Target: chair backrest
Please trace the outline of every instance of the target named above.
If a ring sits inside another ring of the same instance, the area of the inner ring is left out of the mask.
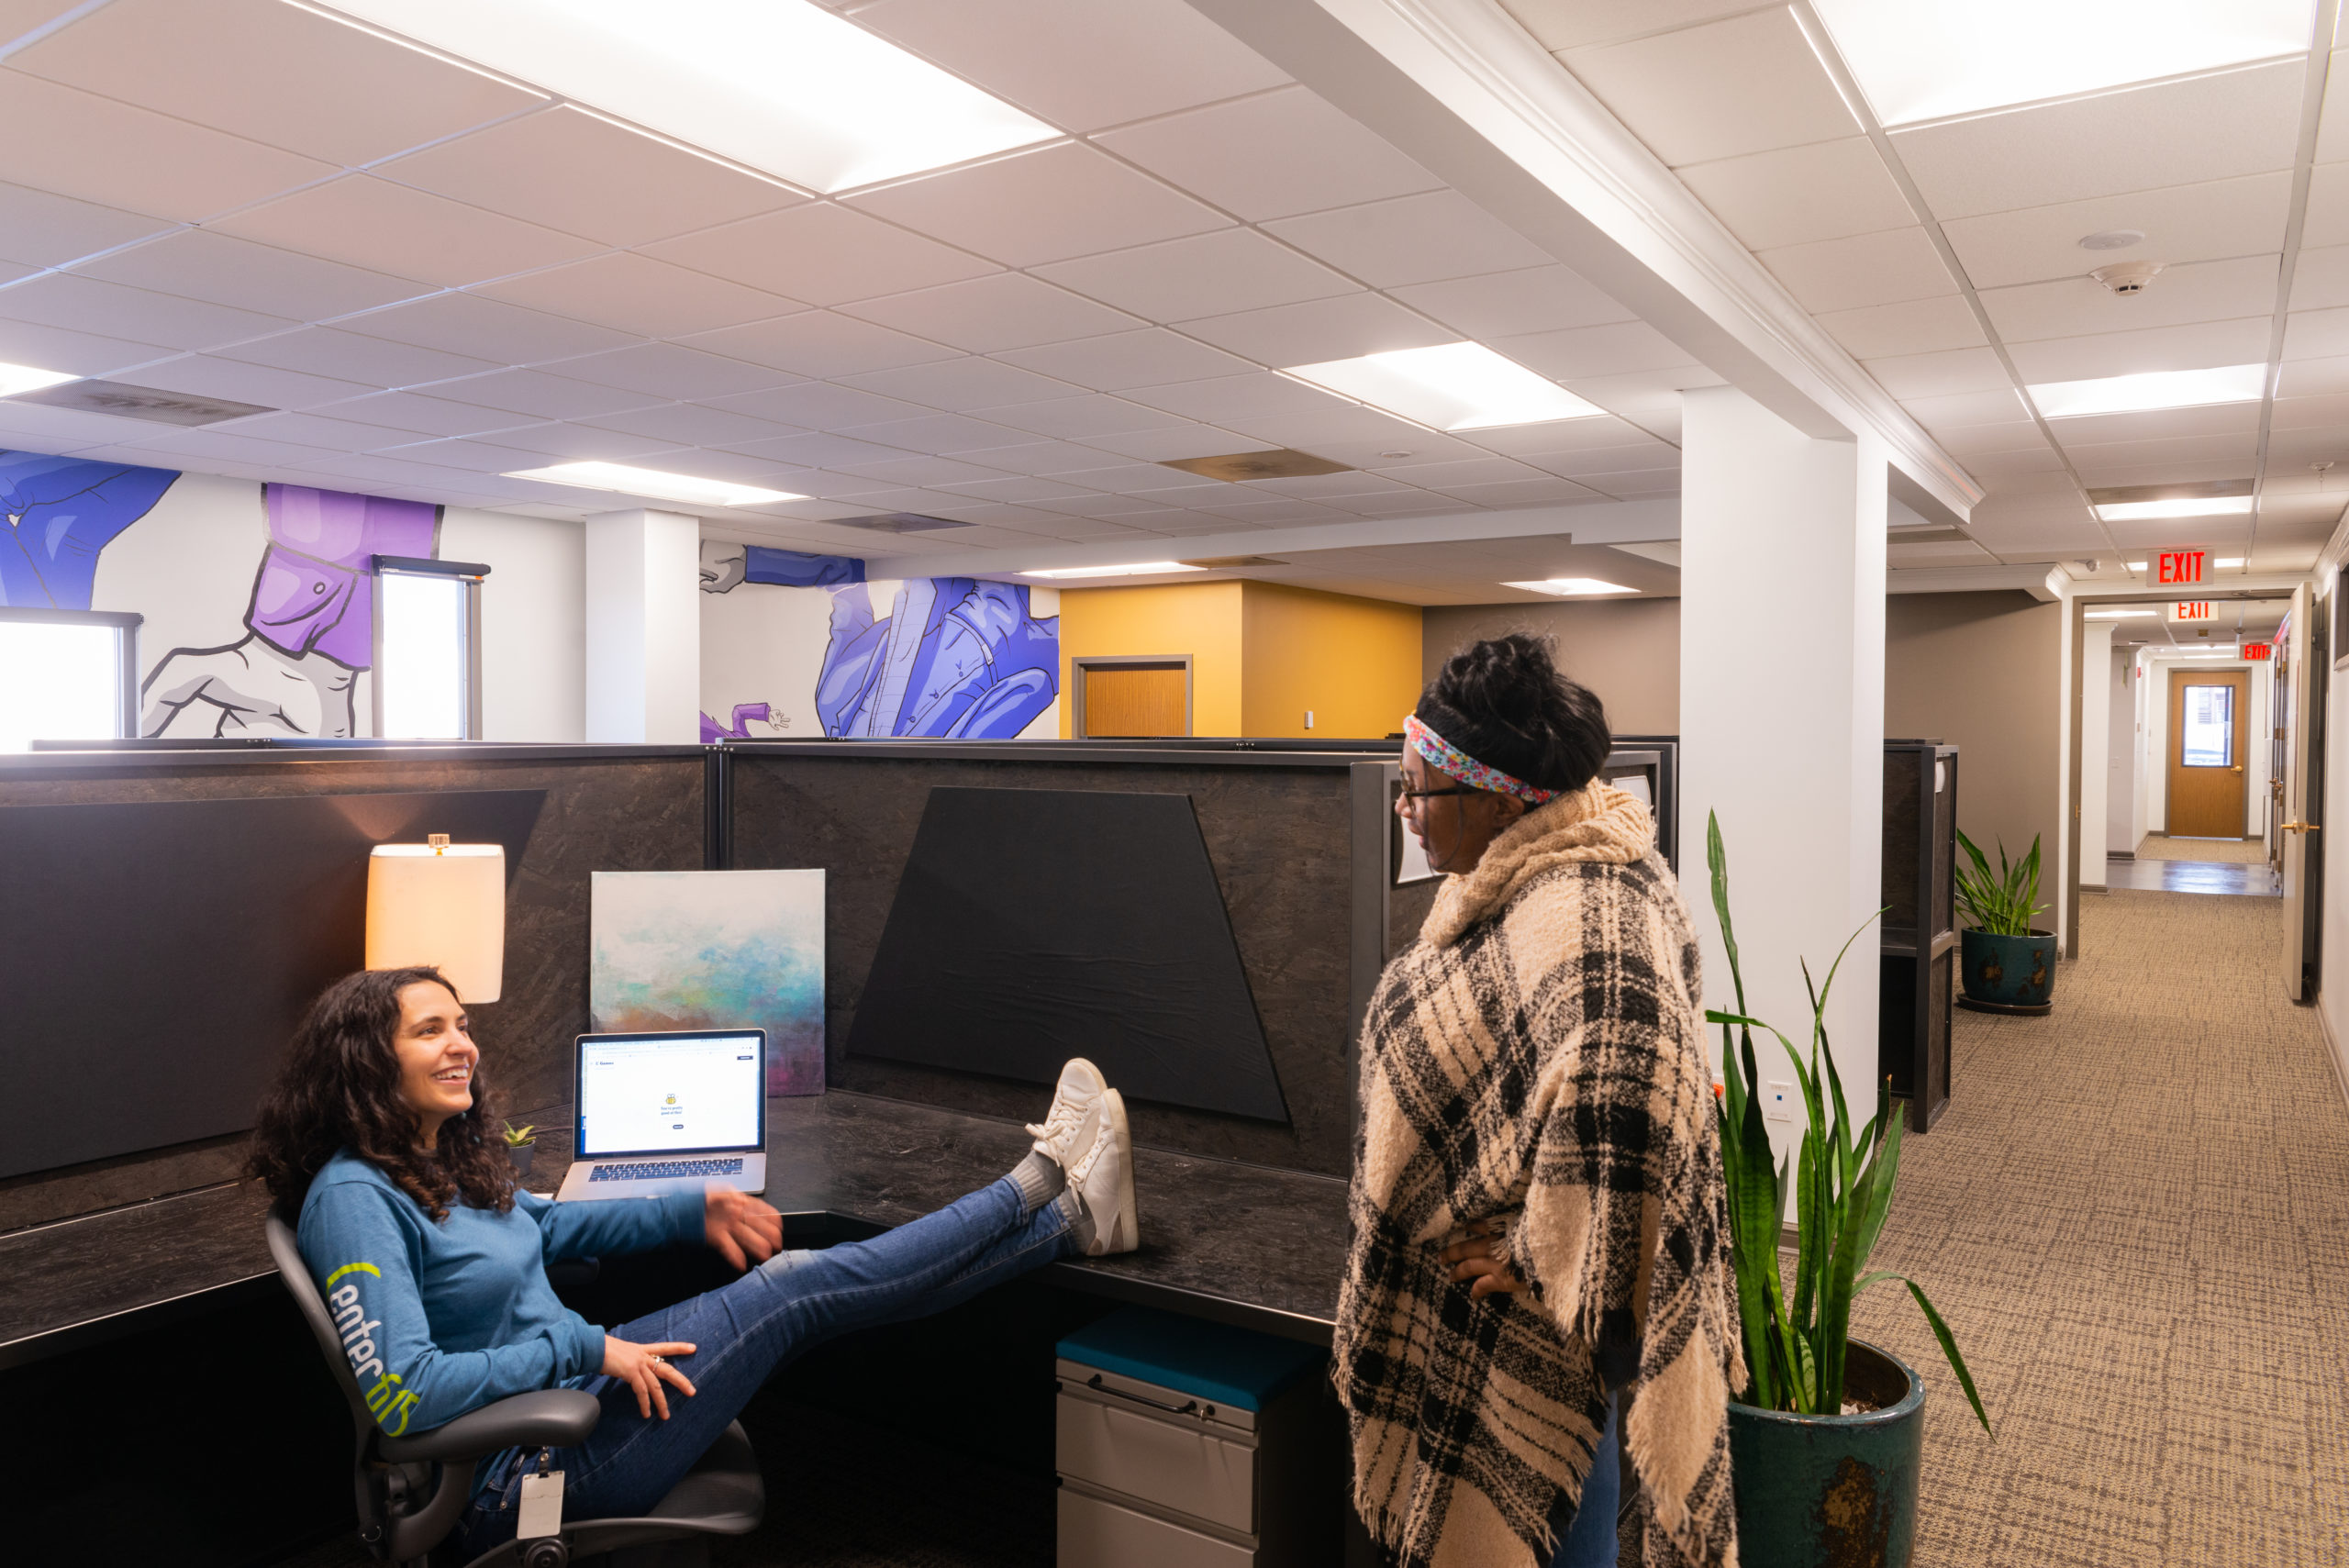
[[[295,1300],[351,1408],[354,1422],[355,1461],[364,1461],[375,1424],[346,1356],[339,1332],[298,1250],[295,1233],[273,1207],[264,1221],[266,1240],[285,1286]]]

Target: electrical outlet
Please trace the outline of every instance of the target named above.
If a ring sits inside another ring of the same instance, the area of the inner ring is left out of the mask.
[[[1765,1084],[1765,1119],[1789,1123],[1793,1120],[1794,1087],[1790,1082],[1774,1081]]]

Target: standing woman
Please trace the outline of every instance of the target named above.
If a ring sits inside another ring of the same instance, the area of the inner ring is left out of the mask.
[[[1356,1506],[1374,1535],[1410,1568],[1589,1568],[1616,1562],[1619,1418],[1632,1384],[1628,1432],[1647,1568],[1735,1562],[1725,1402],[1742,1376],[1695,939],[1672,872],[1655,850],[1653,817],[1637,797],[1594,781],[1611,742],[1599,699],[1558,673],[1546,642],[1519,634],[1476,644],[1450,660],[1407,722],[1398,812],[1445,878],[1418,940],[1386,968],[1364,1026],[1361,1132],[1351,1196],[1353,1238],[1338,1315],[1335,1377],[1353,1420]]]

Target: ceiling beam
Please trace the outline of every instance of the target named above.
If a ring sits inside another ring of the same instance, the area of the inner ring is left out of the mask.
[[[1192,6],[1615,298],[1692,356],[1800,429],[1820,439],[1846,439],[1866,430],[1885,439],[1928,517],[1963,523],[1983,490],[1855,361],[1644,145],[1492,0],[1188,0]]]

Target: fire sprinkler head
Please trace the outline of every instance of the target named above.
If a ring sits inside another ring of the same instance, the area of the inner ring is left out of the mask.
[[[2143,292],[2152,279],[2165,269],[2165,263],[2132,261],[2094,270],[2088,275],[2117,296],[2129,296]]]

